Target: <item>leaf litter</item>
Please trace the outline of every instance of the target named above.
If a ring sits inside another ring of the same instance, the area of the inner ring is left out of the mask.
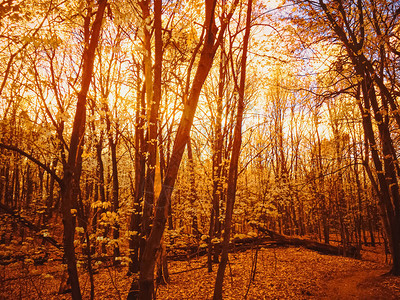
[[[368,248],[362,252],[365,259],[359,260],[339,256],[323,255],[307,249],[295,247],[263,248],[258,250],[255,277],[251,282],[253,261],[256,255],[256,249],[233,253],[229,253],[229,263],[226,269],[224,281],[224,299],[370,299],[400,299],[400,278],[386,275],[390,268],[384,261],[384,256],[374,253],[375,248]],[[63,272],[58,261],[50,261],[40,266],[36,266],[25,262],[18,262],[0,267],[0,299],[14,299],[16,295],[20,299],[70,299],[70,294],[59,295],[58,290]],[[166,285],[158,285],[156,289],[158,299],[212,299],[213,291],[218,264],[213,264],[213,272],[207,273],[207,257],[201,257],[186,261],[169,261],[170,283]],[[126,267],[117,267],[103,266],[94,274],[96,299],[126,299],[132,278],[128,276]],[[87,272],[81,267],[80,271],[81,287],[84,299],[89,299],[90,291],[90,285]]]

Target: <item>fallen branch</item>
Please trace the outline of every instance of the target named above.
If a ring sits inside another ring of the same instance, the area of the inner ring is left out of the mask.
[[[40,254],[36,253],[34,255],[30,254],[7,255],[6,256],[2,255],[0,255],[0,265],[9,265],[9,264],[21,261],[25,261],[27,259],[31,259],[36,266],[38,265],[42,265],[46,262],[48,261],[49,254],[44,252],[43,252],[38,253]]]
[[[38,236],[44,240],[44,241],[49,243],[58,249],[62,250],[62,246],[53,238],[49,236],[44,235],[44,233],[42,233],[40,228],[28,220],[21,216],[11,208],[1,203],[0,204],[0,209],[4,211],[6,213],[10,215],[20,224],[30,229],[35,232]]]
[[[0,142],[0,148],[2,148],[19,153],[20,154],[36,164],[47,172],[58,182],[60,186],[63,186],[63,182],[61,178],[58,176],[57,175],[54,170],[52,170],[46,165],[28,153],[17,147],[11,145],[7,145],[3,143]]]
[[[184,261],[192,259],[192,258],[207,255],[208,251],[207,247],[200,247],[200,245],[195,245],[191,244],[186,246],[173,246],[167,247],[168,256],[168,260],[180,261]],[[244,251],[256,247],[275,247],[280,245],[277,242],[273,241],[269,238],[265,237],[247,237],[243,238],[237,238],[230,241],[229,247],[229,251],[232,252]],[[218,242],[213,244],[218,246],[222,243]]]

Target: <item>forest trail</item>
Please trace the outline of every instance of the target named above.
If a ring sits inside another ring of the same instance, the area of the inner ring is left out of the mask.
[[[398,295],[394,295],[390,290],[385,287],[382,283],[387,275],[390,269],[373,269],[369,270],[361,270],[343,274],[337,273],[334,278],[328,281],[325,292],[326,294],[326,299],[361,299],[365,300],[380,299],[398,299]]]

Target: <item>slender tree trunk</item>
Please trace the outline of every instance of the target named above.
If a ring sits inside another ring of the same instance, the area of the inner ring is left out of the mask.
[[[53,211],[54,201],[54,194],[55,184],[55,180],[53,176],[50,176],[49,189],[49,190],[46,201],[46,205],[45,220],[45,224],[47,224],[50,219],[51,219]],[[54,159],[53,162],[52,167],[52,169],[55,173],[58,162],[58,159]]]
[[[147,121],[146,128],[147,126],[146,141],[146,154],[147,158],[146,163],[146,168],[144,192],[144,201],[142,221],[142,232],[141,251],[143,251],[145,246],[145,241],[150,231],[150,224],[153,211],[154,195],[154,190],[155,168],[156,158],[155,153],[157,145],[157,127],[158,105],[155,109],[156,103],[153,102],[153,79],[152,66],[151,39],[151,33],[148,28],[148,24],[144,24],[143,30],[144,34],[143,44],[144,50],[144,67],[145,83],[144,81],[145,89],[145,96],[147,107]],[[150,19],[150,7],[149,9],[150,1],[147,0],[139,2],[142,12],[142,17],[145,23]],[[157,17],[155,13],[155,22]]]
[[[160,246],[160,242],[165,228],[165,224],[168,212],[167,208],[171,198],[171,194],[175,183],[185,147],[188,141],[190,132],[202,87],[211,68],[215,53],[221,42],[228,23],[232,15],[237,2],[235,2],[233,7],[223,22],[216,43],[215,40],[216,29],[214,21],[214,14],[216,2],[213,0],[206,0],[205,27],[207,31],[204,45],[201,52],[198,64],[198,68],[195,75],[187,102],[185,103],[170,159],[155,210],[155,215],[152,228],[145,247],[140,267],[140,276],[139,280],[140,290],[139,299],[152,299],[154,287],[154,278],[155,256]]]
[[[213,149],[213,165],[212,174],[213,184],[212,205],[211,209],[209,233],[208,250],[208,272],[212,272],[212,262],[218,262],[219,255],[217,249],[218,245],[213,245],[212,241],[214,237],[220,230],[221,224],[219,216],[220,214],[220,201],[224,199],[223,176],[222,170],[223,168],[222,160],[223,154],[222,118],[223,109],[222,104],[222,100],[224,95],[226,71],[227,65],[224,50],[222,47],[219,68],[219,78],[217,103],[214,134]],[[213,253],[213,247],[214,249],[214,256]]]
[[[146,142],[147,158],[147,169],[144,164],[141,176],[145,176],[143,184],[144,190],[144,200],[143,213],[141,225],[140,250],[140,255],[138,263],[140,264],[146,245],[146,239],[150,233],[150,225],[153,212],[155,185],[155,172],[157,159],[157,148],[158,126],[159,109],[161,98],[162,47],[162,25],[161,21],[162,15],[162,0],[155,0],[154,5],[155,48],[154,83],[153,80],[151,50],[151,34],[147,27],[146,23],[144,27],[144,50],[145,48],[144,60],[145,82],[144,81],[145,93],[145,97],[147,104],[148,113],[147,118],[147,138]],[[139,2],[145,22],[150,18],[150,8],[149,10],[150,0]],[[128,294],[128,299],[135,299],[137,296],[137,282],[134,278]],[[134,257],[135,261],[138,258]]]
[[[192,228],[191,232],[193,236],[199,237],[198,223],[197,218],[197,212],[195,206],[198,199],[196,187],[195,168],[194,164],[192,146],[191,144],[192,142],[190,138],[189,139],[187,146],[188,159],[190,183],[189,200],[191,207],[192,222],[191,226]]]
[[[82,299],[76,263],[76,258],[74,244],[75,222],[75,212],[72,210],[77,208],[77,199],[78,195],[75,194],[79,186],[80,165],[84,139],[86,115],[86,99],[92,77],[95,53],[98,43],[100,35],[100,31],[107,0],[100,0],[93,25],[90,31],[90,23],[91,13],[89,9],[88,15],[85,21],[85,48],[83,54],[82,78],[81,89],[78,94],[78,98],[70,143],[68,160],[64,168],[64,175],[61,186],[62,211],[64,230],[64,250],[67,267],[71,285],[72,298],[75,300]]]
[[[115,140],[111,136],[109,139],[110,146],[112,159],[112,209],[115,214],[118,215],[119,209],[119,183],[118,176],[117,151],[117,137],[118,133],[115,133]],[[120,224],[117,222],[113,227],[113,234],[114,246],[113,253],[114,265],[118,265],[120,263],[117,259],[120,255],[120,250],[118,242],[119,236],[120,236],[119,231]]]
[[[226,205],[225,222],[223,237],[221,260],[219,266],[215,283],[213,299],[216,300],[222,300],[223,281],[225,270],[228,260],[228,256],[230,236],[231,227],[237,182],[239,157],[242,140],[242,124],[244,108],[245,84],[246,75],[247,55],[251,21],[252,4],[252,0],[248,0],[247,16],[246,21],[246,26],[243,45],[243,50],[241,64],[240,83],[237,87],[238,95],[239,95],[236,120],[236,124],[234,130],[234,136],[232,152],[228,176],[228,184]]]
[[[25,208],[28,208],[30,205],[32,201],[34,187],[34,183],[32,178],[31,169],[28,164],[26,179],[26,197]]]
[[[357,165],[358,155],[357,150],[355,144],[354,147],[354,155],[355,161],[354,166],[355,182],[356,180],[357,191],[358,209],[356,219],[357,219],[356,226],[356,231],[358,234],[358,246],[361,251],[362,245],[362,231],[364,234],[364,243],[366,239],[365,237],[365,233],[363,217],[362,193],[363,189],[359,176],[359,170]]]
[[[140,229],[142,209],[141,203],[144,196],[145,172],[145,151],[144,132],[143,128],[144,124],[144,120],[140,116],[145,114],[145,108],[144,89],[141,91],[141,83],[138,81],[136,113],[135,136],[135,190],[133,208],[133,212],[131,216],[129,229],[131,233],[130,234],[129,245],[131,261],[129,265],[129,273],[139,273],[140,249],[140,242],[141,238],[140,234],[141,230]]]
[[[104,165],[102,156],[103,142],[103,132],[100,132],[100,135],[99,140],[96,146],[96,155],[98,168],[97,172],[98,180],[96,189],[98,190],[99,196],[101,203],[107,202],[106,201],[105,185],[104,170]],[[103,208],[99,208],[101,209],[96,209],[95,216],[99,215],[103,212]]]

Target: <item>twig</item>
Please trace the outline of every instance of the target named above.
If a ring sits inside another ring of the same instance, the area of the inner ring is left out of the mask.
[[[111,282],[117,293],[118,297],[119,300],[123,299],[121,297],[121,296],[120,292],[115,283],[112,277],[112,275],[110,269],[111,268],[107,268],[110,278]]]
[[[30,280],[38,295],[40,299],[43,299],[42,295],[40,291],[37,287],[35,283],[32,278],[33,277],[29,277]]]
[[[255,254],[252,258],[252,262],[250,276],[249,281],[246,292],[244,296],[244,299],[247,299],[247,296],[250,289],[251,283],[254,281],[256,270],[257,261],[258,251],[259,248],[256,245],[255,250]],[[252,252],[254,249],[255,248],[252,248]]]

